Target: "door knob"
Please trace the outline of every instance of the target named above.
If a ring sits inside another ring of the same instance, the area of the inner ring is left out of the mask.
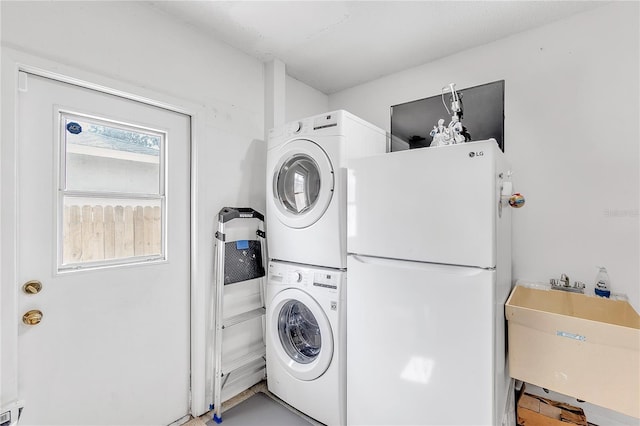
[[[525,198],[522,194],[518,193],[513,193],[509,198],[508,202],[511,207],[516,208],[520,208],[524,206],[525,204]]]
[[[42,284],[40,281],[36,280],[32,280],[30,281],[29,281],[23,285],[23,291],[27,294],[35,294],[39,293],[42,289]]]
[[[29,325],[36,325],[40,323],[43,317],[43,313],[39,310],[30,310],[23,315],[22,320],[24,324]]]

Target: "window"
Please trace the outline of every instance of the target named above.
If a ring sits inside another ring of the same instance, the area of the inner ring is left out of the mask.
[[[59,247],[58,264],[60,270],[65,270],[164,259],[165,186],[164,182],[166,133],[159,131],[82,115],[60,112],[60,155]]]

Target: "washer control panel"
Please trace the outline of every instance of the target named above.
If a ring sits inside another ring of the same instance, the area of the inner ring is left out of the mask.
[[[311,284],[312,280],[312,275],[309,271],[301,270],[291,270],[285,272],[283,280],[283,284],[298,284],[303,286],[307,286]]]
[[[337,273],[325,272],[315,272],[314,276],[313,285],[317,287],[325,288],[334,290],[338,290],[339,280],[339,276]]]
[[[325,289],[333,292],[337,292],[340,284],[340,273],[336,271],[321,269],[311,269],[300,266],[282,264],[273,262],[270,262],[268,279],[271,284],[292,285],[302,287],[312,287],[316,289]]]

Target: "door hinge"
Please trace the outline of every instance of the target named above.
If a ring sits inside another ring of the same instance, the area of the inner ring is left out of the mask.
[[[1,407],[0,412],[0,425],[5,426],[12,426],[17,425],[23,409],[26,403],[22,400],[18,400],[7,406]]]

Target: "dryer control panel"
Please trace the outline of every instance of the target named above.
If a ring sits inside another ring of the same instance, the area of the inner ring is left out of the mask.
[[[340,126],[342,121],[343,111],[334,111],[331,112],[287,123],[284,125],[277,128],[270,129],[269,134],[270,139],[283,136],[287,138],[300,135],[304,135],[315,134],[324,130]]]

